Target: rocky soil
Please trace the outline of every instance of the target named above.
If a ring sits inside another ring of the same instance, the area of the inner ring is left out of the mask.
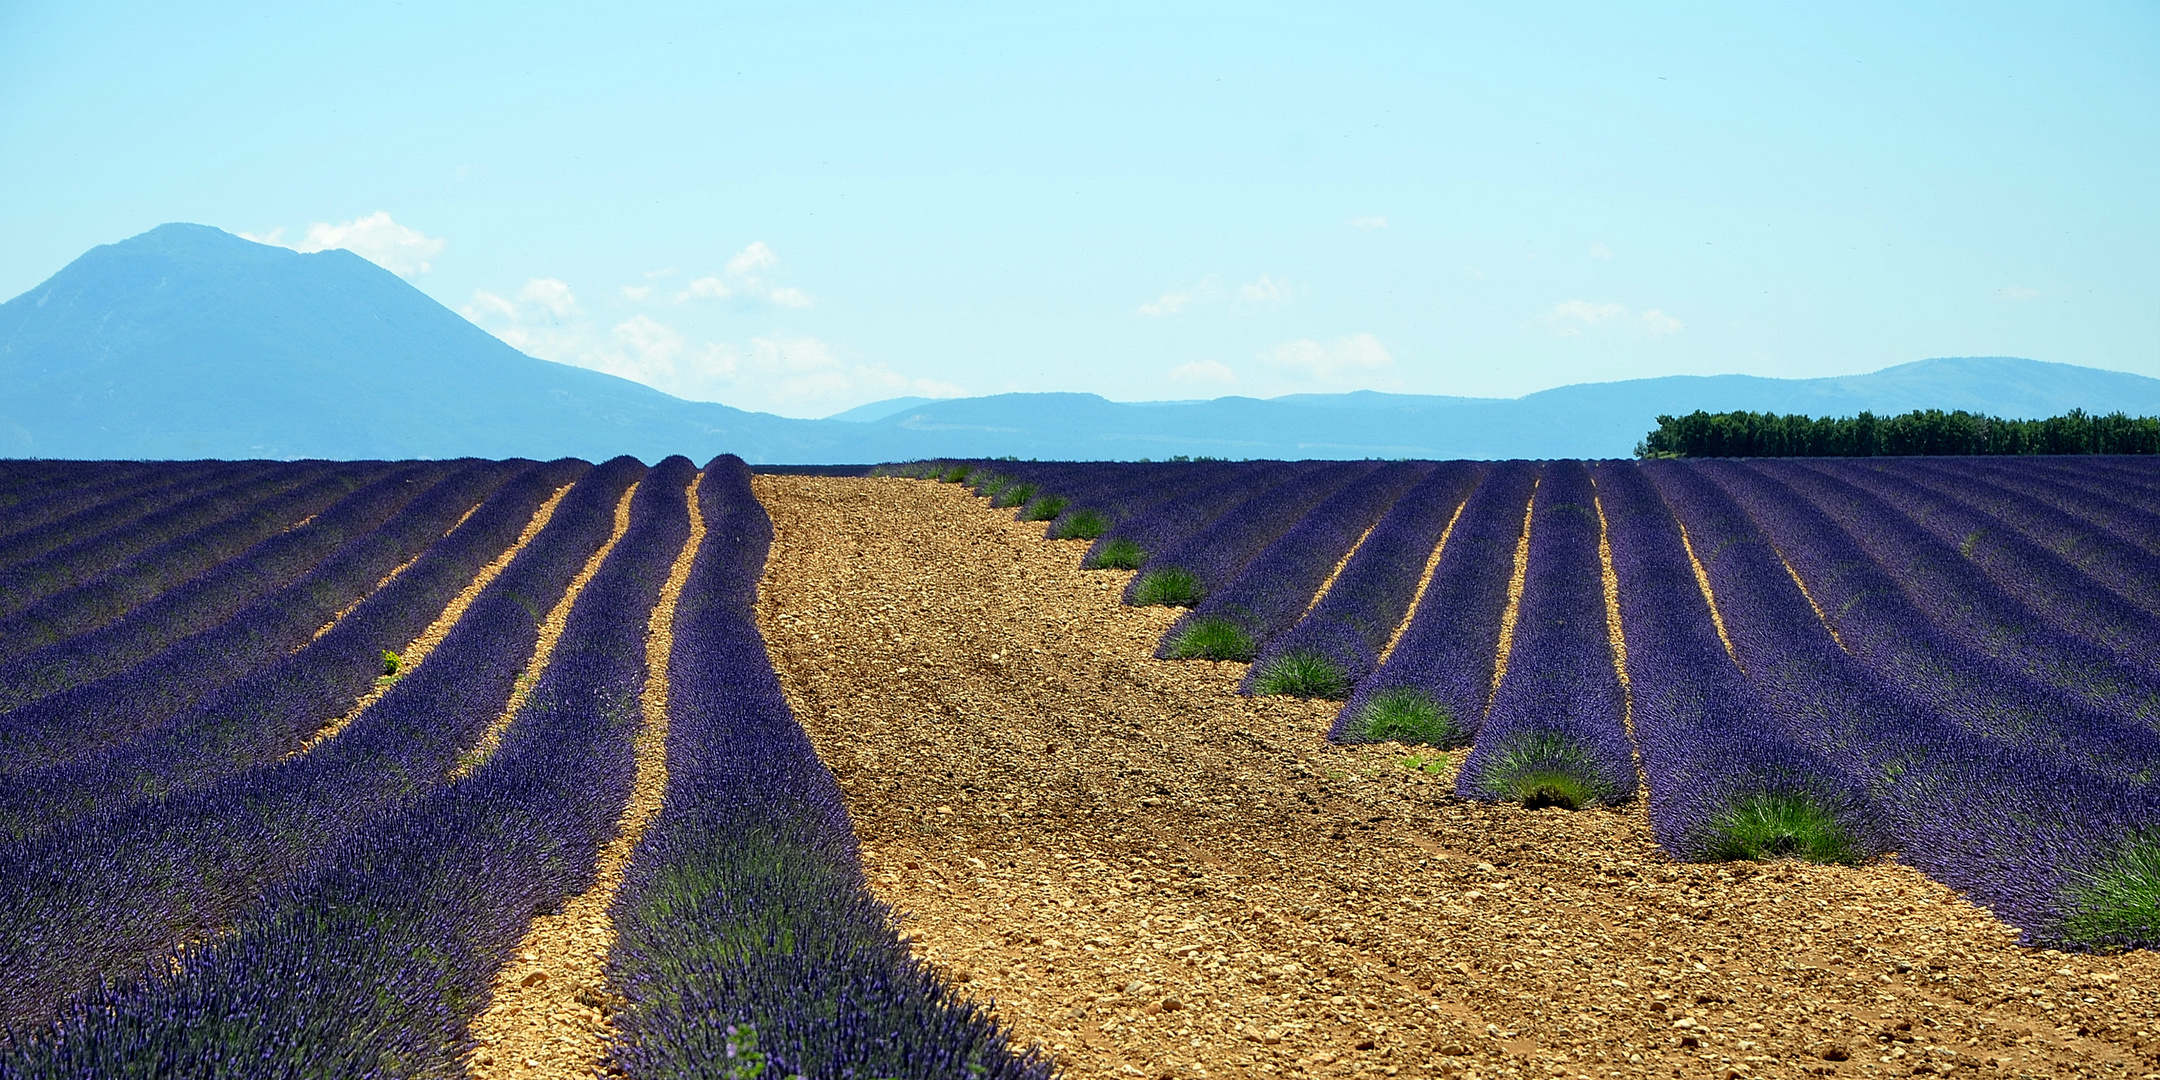
[[[958,488],[924,481],[766,476],[757,487],[779,530],[758,611],[777,668],[799,716],[844,787],[876,892],[899,911],[917,949],[998,1012],[1020,1041],[1042,1043],[1071,1077],[1465,1076],[2094,1076],[2160,1079],[2160,958],[2072,955],[2019,948],[2014,930],[1904,866],[1820,868],[1797,863],[1678,865],[1659,855],[1641,810],[1531,811],[1461,802],[1450,795],[1454,757],[1326,743],[1333,704],[1237,696],[1242,664],[1149,659],[1173,611],[1122,607],[1123,572],[1077,570],[1082,542],[1054,542]]]

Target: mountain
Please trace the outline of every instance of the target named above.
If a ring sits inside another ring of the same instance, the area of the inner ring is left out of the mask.
[[[722,446],[760,457],[821,457],[843,443],[814,424],[674,398],[629,380],[525,356],[378,266],[342,249],[306,254],[254,243],[202,225],[168,224],[122,242],[93,249],[32,290],[0,307],[0,453],[51,458],[574,456],[598,459],[626,452],[648,457]]]
[[[902,408],[869,426],[911,431],[974,448],[973,453],[1056,459],[1160,457],[1178,453],[1226,456],[1495,458],[1499,457],[1625,457],[1661,414],[1740,409],[1830,415],[1904,412],[1922,408],[1960,409],[2010,417],[2045,417],[2078,408],[2160,415],[2160,379],[2019,358],[1984,357],[1922,360],[1863,375],[1793,380],[1746,376],[1679,376],[1571,385],[1508,400],[1357,392],[1262,399],[1230,397],[1195,403],[1122,404],[1085,394],[1018,394],[940,401]]]
[[[206,226],[173,224],[86,253],[40,285],[0,306],[0,456],[139,458],[212,457],[538,457],[739,453],[753,462],[806,464],[1003,455],[1052,459],[1163,457],[1180,454],[1238,457],[1589,457],[1626,455],[1659,414],[1735,408],[1825,414],[1955,407],[2008,416],[2048,416],[2076,407],[2160,415],[2160,379],[2015,358],[1930,359],[1864,375],[1794,381],[1747,376],[1673,377],[1572,385],[1511,399],[1361,393],[1118,404],[1091,394],[1043,393],[942,400],[897,397],[820,420],[798,420],[678,399],[621,378],[523,355],[380,267],[342,250],[305,254],[251,242]]]

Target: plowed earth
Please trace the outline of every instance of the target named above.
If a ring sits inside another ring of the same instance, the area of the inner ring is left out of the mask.
[[[1082,542],[1054,542],[956,487],[921,481],[763,476],[757,485],[778,531],[758,617],[792,704],[844,788],[876,892],[899,911],[915,947],[997,1012],[1021,1042],[1043,1043],[1072,1077],[1465,1076],[2160,1076],[2160,959],[2148,952],[2102,958],[2023,949],[2002,923],[1895,861],[1851,869],[1794,864],[1674,865],[1655,849],[1642,810],[1526,811],[1453,799],[1451,761],[1414,763],[1403,747],[1336,747],[1324,741],[1334,704],[1236,695],[1243,664],[1149,659],[1174,611],[1121,606],[1125,572],[1077,570]]]

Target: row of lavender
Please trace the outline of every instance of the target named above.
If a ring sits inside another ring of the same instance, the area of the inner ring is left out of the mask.
[[[772,537],[771,521],[751,493],[749,471],[738,458],[725,457],[708,465],[699,497],[707,528],[675,614],[669,669],[668,781],[662,806],[635,849],[613,912],[618,937],[609,957],[610,979],[624,996],[613,1063],[628,1076],[753,1075],[745,1061],[754,1055],[772,1076],[1047,1078],[1051,1066],[1033,1052],[1016,1053],[988,1014],[938,981],[894,931],[895,916],[868,893],[840,790],[789,709],[752,616],[757,583]]]
[[[1348,699],[1333,731],[1338,739],[1475,745],[1457,780],[1462,796],[1569,805],[1626,800],[1645,778],[1657,837],[1675,856],[1694,859],[1794,854],[1846,862],[1893,849],[2044,939],[2095,944],[2160,942],[2160,480],[2144,461],[1651,462],[1126,465],[1090,485],[1075,465],[977,464],[998,482],[1062,496],[1061,516],[1085,511],[1112,489],[1127,493],[1088,554],[1090,566],[1122,540],[1139,549],[1112,563],[1138,567],[1127,600],[1192,606],[1164,638],[1159,655],[1252,659],[1246,689]]]
[[[342,538],[301,574],[253,547],[195,580],[267,579],[235,617],[29,705],[154,684],[207,645],[278,641],[177,704],[160,697],[133,715],[114,704],[88,736],[0,715],[0,735],[49,752],[0,793],[12,836],[0,849],[0,1077],[147,1075],[440,1075],[461,1071],[491,980],[533,916],[589,884],[598,850],[619,821],[633,777],[649,622],[664,579],[690,536],[692,464],[676,457],[648,470],[627,457],[602,466],[465,463],[396,467],[270,539],[333,527]],[[1011,1051],[996,1024],[915,962],[863,885],[839,794],[781,699],[748,610],[771,531],[740,460],[721,459],[695,497],[711,527],[681,608],[667,806],[635,858],[614,966],[632,1006],[616,1056],[642,1076],[710,1065],[703,1050],[761,1052],[784,1075],[1048,1075],[1044,1060]],[[310,748],[304,738],[356,700],[381,670],[379,642],[407,640],[517,537],[543,499],[574,480],[545,525],[470,605],[430,656],[333,739]],[[476,752],[533,657],[541,620],[614,534],[617,502],[634,483],[628,526],[569,611],[558,650],[491,752]],[[262,624],[298,606],[278,624],[318,632],[295,647]],[[7,474],[0,492],[25,492],[20,509],[41,485]],[[340,609],[340,597],[389,573],[387,583]]]
[[[474,600],[432,654],[334,738],[302,754],[291,713],[257,712],[242,700],[207,721],[201,733],[153,731],[153,744],[186,746],[186,758],[167,765],[146,749],[122,746],[83,761],[52,823],[28,820],[17,839],[0,843],[0,1015],[11,1025],[42,1021],[67,1002],[104,984],[129,986],[187,943],[222,937],[275,887],[297,879],[396,809],[442,786],[503,707],[537,640],[540,622],[584,564],[612,536],[615,504],[645,467],[621,458],[588,472],[559,503],[548,523]],[[152,765],[137,778],[119,769],[121,761]],[[415,615],[431,618],[441,609],[421,603]]]

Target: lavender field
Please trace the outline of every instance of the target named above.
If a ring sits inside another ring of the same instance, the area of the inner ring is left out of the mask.
[[[2097,950],[2160,945],[2160,503],[2160,470],[2149,457],[1376,463],[928,463],[892,471],[966,483],[1060,536],[1093,539],[1082,565],[1137,568],[1125,599],[1190,608],[1163,636],[1157,657],[1249,661],[1244,690],[1343,700],[1332,738],[1470,748],[1456,781],[1459,798],[1575,808],[1645,799],[1657,841],[1675,861],[1794,857],[1848,864],[1893,854],[2020,928],[2028,944]]]
[[[576,898],[600,897],[593,1055],[617,1076],[1050,1076],[1053,1064],[911,951],[895,912],[872,894],[842,791],[791,710],[753,613],[774,531],[741,460],[659,462],[14,463],[0,470],[0,771],[0,1076],[464,1076],[498,1062],[489,1027],[535,928]],[[1454,798],[1584,810],[1645,801],[1655,838],[1672,861],[1899,859],[1983,906],[2038,946],[2101,952],[2160,945],[2160,471],[2147,458],[1997,460],[932,463],[885,471],[962,483],[1055,538],[1089,540],[1082,565],[1130,570],[1124,601],[1187,608],[1161,637],[1156,658],[1242,661],[1243,692],[1341,701],[1332,739],[1466,751]]]
[[[996,1023],[913,959],[864,881],[839,793],[781,698],[750,611],[772,531],[739,458],[698,467],[677,456],[649,468],[635,460],[375,463],[14,464],[0,471],[0,542],[6,591],[0,864],[0,1076],[445,1076],[491,1060],[473,1034],[498,976],[535,919],[591,887],[602,846],[619,835],[644,744],[664,741],[665,800],[641,829],[614,897],[606,1058],[618,1076],[668,1076],[757,1065],[777,1075],[1043,1076],[1046,1062],[1010,1048]],[[672,626],[660,731],[649,712],[648,634]],[[681,599],[655,618],[675,567]]]

